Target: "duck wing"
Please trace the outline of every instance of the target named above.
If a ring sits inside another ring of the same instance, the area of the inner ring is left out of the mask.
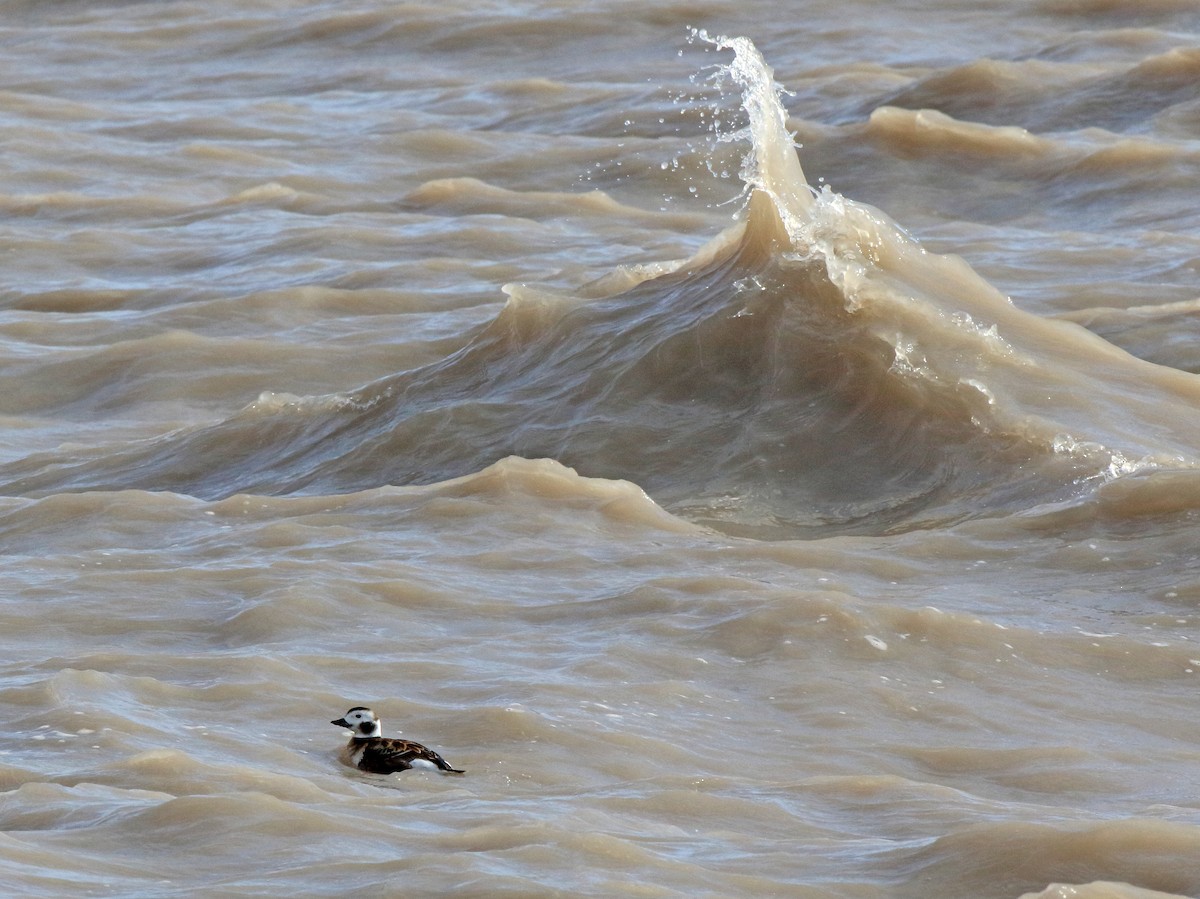
[[[465,773],[461,770],[453,768],[441,755],[417,742],[396,738],[375,738],[365,747],[358,766],[362,770],[372,773],[391,773],[410,769],[416,766],[423,767],[431,765],[444,772],[458,774]]]

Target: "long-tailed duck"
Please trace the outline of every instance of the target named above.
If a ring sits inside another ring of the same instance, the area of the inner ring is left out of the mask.
[[[438,753],[418,743],[404,739],[382,737],[380,718],[370,709],[365,707],[356,707],[349,710],[343,718],[332,720],[332,724],[350,729],[354,733],[340,755],[340,759],[343,763],[369,773],[386,774],[412,769],[434,770],[449,774],[464,774],[463,770],[454,768]]]

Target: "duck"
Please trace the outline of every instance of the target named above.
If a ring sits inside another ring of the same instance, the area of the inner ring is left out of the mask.
[[[405,739],[382,737],[381,718],[369,708],[360,706],[352,708],[341,718],[332,720],[331,724],[351,729],[352,736],[340,754],[340,760],[347,765],[368,773],[389,774],[412,769],[421,769],[456,775],[465,774],[464,770],[454,768],[438,753],[419,743]]]

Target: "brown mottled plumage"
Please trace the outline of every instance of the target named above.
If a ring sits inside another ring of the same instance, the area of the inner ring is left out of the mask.
[[[462,770],[453,768],[436,752],[414,741],[396,738],[383,738],[380,719],[373,711],[365,707],[356,707],[349,710],[343,718],[331,721],[332,724],[351,729],[353,735],[339,756],[343,763],[369,773],[388,774],[415,768],[431,769],[450,774],[463,774]]]

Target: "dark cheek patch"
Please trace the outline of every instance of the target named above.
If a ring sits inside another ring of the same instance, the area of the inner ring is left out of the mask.
[[[372,731],[373,727],[372,723],[366,722],[361,722],[359,726],[360,731],[364,734],[368,734]]]

